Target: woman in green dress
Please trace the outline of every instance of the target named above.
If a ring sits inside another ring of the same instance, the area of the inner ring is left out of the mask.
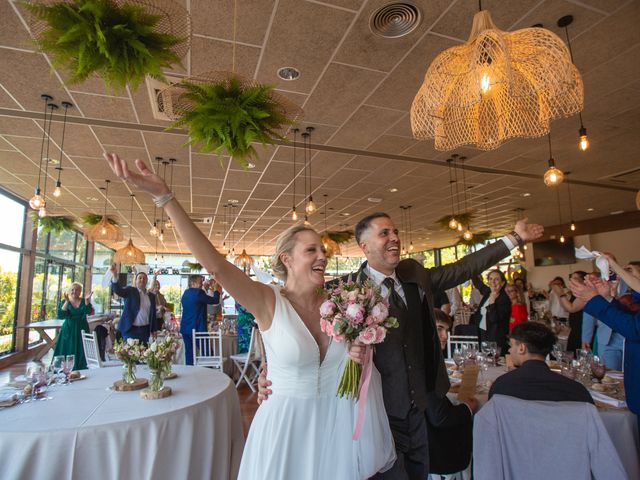
[[[81,331],[91,332],[87,320],[87,315],[91,313],[92,307],[90,302],[93,292],[89,293],[84,299],[81,297],[82,289],[82,285],[78,283],[72,283],[67,293],[64,294],[64,299],[61,303],[58,310],[58,318],[65,319],[60,332],[54,351],[54,356],[63,355],[75,355],[74,370],[86,369],[87,365],[82,344]]]

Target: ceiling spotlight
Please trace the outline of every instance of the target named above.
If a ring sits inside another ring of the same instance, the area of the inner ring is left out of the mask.
[[[301,72],[294,67],[281,67],[277,72],[278,77],[283,80],[288,81],[293,81],[299,78]]]
[[[376,197],[369,197],[367,200],[372,203],[378,203],[382,202],[382,198]]]
[[[246,164],[246,168],[249,169],[254,169],[256,167],[255,163],[249,162]]]
[[[398,188],[393,187],[395,188],[390,188],[388,191],[392,193],[398,192]]]
[[[235,204],[239,203],[239,200],[235,199],[228,199],[227,203],[228,202],[230,204]]]
[[[531,195],[531,193],[527,192],[521,194],[523,195],[521,196],[526,197],[530,197]]]
[[[588,212],[593,212],[595,209],[591,207],[590,207],[588,208],[587,209]]]

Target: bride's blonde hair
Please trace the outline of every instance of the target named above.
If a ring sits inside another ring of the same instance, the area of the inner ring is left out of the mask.
[[[296,235],[303,231],[310,231],[316,233],[314,229],[303,224],[299,224],[290,227],[281,234],[278,238],[274,254],[271,261],[274,274],[281,280],[286,281],[288,273],[286,266],[282,260],[282,254],[291,254],[296,242]]]

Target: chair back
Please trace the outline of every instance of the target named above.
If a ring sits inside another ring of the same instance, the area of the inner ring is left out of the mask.
[[[102,362],[99,354],[97,341],[97,337],[95,332],[88,332],[82,331],[81,334],[82,339],[82,343],[87,364],[88,369],[97,368],[102,368]]]
[[[472,347],[479,351],[479,344],[478,337],[474,335],[449,335],[447,341],[447,357],[451,358],[454,350],[463,346],[468,348]]]
[[[222,370],[223,366],[222,339],[222,334],[220,331],[214,332],[196,332],[194,328],[192,331],[193,353],[193,366],[205,366]]]

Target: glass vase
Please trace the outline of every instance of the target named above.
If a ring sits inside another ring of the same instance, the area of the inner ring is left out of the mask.
[[[161,367],[163,378],[170,378],[172,375],[172,364],[169,360],[167,363],[166,361],[162,367]]]
[[[158,368],[156,369],[150,369],[149,389],[152,391],[159,391],[163,388],[164,384],[163,375],[163,368]]]
[[[129,384],[133,384],[136,380],[136,367],[135,363],[124,363],[122,373],[122,382]]]

